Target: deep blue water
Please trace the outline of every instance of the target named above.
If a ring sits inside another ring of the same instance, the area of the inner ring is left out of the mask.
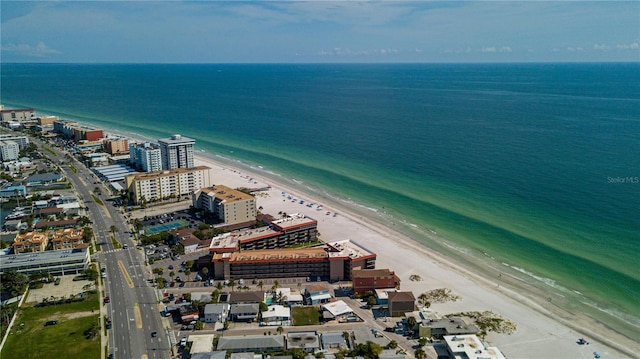
[[[640,64],[630,64],[326,65],[104,65],[2,64],[1,103],[7,105],[34,107],[39,113],[49,113],[155,138],[177,133],[195,138],[197,148],[261,166],[282,176],[303,181],[306,185],[383,213],[388,220],[406,224],[406,232],[436,249],[445,242],[474,255],[487,253],[487,266],[517,268],[531,280],[560,292],[569,300],[599,308],[599,320],[611,315],[614,329],[620,317],[628,323],[640,324],[640,181]],[[427,238],[434,231],[442,239],[429,242]]]

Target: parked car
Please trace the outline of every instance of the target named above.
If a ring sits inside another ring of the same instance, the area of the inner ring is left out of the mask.
[[[104,299],[104,303],[110,303],[110,297],[108,296],[107,295]]]
[[[157,337],[157,332],[155,331],[151,333],[152,338],[153,337]]]
[[[186,337],[182,337],[181,341],[180,342],[180,346],[185,346],[187,342],[187,341]]]
[[[50,320],[46,322],[45,325],[46,326],[50,326],[55,325],[59,322],[56,320]]]

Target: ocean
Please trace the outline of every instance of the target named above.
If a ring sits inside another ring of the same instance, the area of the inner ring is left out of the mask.
[[[173,65],[153,64],[1,64],[1,102],[6,108],[33,107],[40,114],[52,114],[134,134],[151,140],[177,133],[197,139],[196,149],[219,160],[252,167],[256,171],[341,203],[396,228],[423,244],[455,258],[481,272],[504,271],[546,292],[555,305],[588,315],[633,338],[640,333],[640,93],[640,64],[606,64],[291,64],[274,65],[248,64]]]

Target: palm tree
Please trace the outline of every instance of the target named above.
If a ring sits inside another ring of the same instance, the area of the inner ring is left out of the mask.
[[[203,278],[207,279],[205,278],[208,278],[208,273],[209,271],[207,267],[204,267],[202,268]]]
[[[190,280],[189,275],[190,277],[191,271],[188,269],[187,268],[184,272],[185,276],[187,276],[187,280]]]
[[[230,279],[228,283],[228,286],[231,287],[232,292],[233,290],[233,289],[236,284],[235,280],[234,279]]]
[[[277,289],[279,286],[279,281],[277,280],[275,280],[272,286],[272,290],[275,290],[273,291],[277,290]]]
[[[416,359],[426,359],[427,357],[426,352],[421,348],[415,350],[414,355]]]
[[[257,284],[257,285],[260,289],[262,292],[263,286],[264,284],[262,280],[259,280]]]
[[[281,326],[280,326],[278,327],[277,327],[276,331],[281,335],[284,330],[285,329]]]
[[[220,292],[223,288],[223,286],[222,282],[218,282],[216,285],[216,287]]]
[[[413,330],[417,324],[417,321],[415,317],[411,316],[407,318],[407,325],[409,326],[410,330]]]
[[[110,231],[114,236],[115,238],[115,233],[117,233],[119,231],[117,227],[118,226],[112,225],[110,227]]]
[[[175,276],[175,272],[174,271],[170,271],[169,273],[170,279],[171,277],[172,281]]]
[[[418,299],[424,307],[429,308],[431,304],[429,300],[429,295],[428,297],[427,293],[422,293],[419,297],[418,295]]]

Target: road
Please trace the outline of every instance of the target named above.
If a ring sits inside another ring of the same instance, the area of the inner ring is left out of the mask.
[[[81,200],[88,209],[87,214],[91,220],[97,243],[102,249],[92,256],[106,267],[107,277],[105,281],[105,296],[109,296],[111,300],[107,305],[107,313],[112,317],[112,327],[109,331],[108,339],[109,353],[113,353],[115,358],[171,358],[172,346],[168,338],[167,330],[163,328],[159,313],[158,294],[155,289],[148,284],[147,279],[151,277],[144,265],[144,253],[140,250],[136,249],[136,245],[129,235],[130,228],[119,208],[114,206],[109,197],[110,190],[103,186],[97,177],[79,161],[65,158],[65,153],[50,145],[45,145],[54,152],[40,151],[57,164],[61,159],[66,163],[61,166],[63,173],[73,186]],[[119,243],[128,245],[128,249],[115,248],[110,238],[110,230],[113,225],[117,230],[113,235]],[[95,194],[104,204],[97,203],[92,196],[95,187],[100,188],[101,195]],[[40,147],[44,146],[40,140],[31,138]],[[74,172],[68,164],[77,170]],[[152,337],[153,332],[158,336]]]

